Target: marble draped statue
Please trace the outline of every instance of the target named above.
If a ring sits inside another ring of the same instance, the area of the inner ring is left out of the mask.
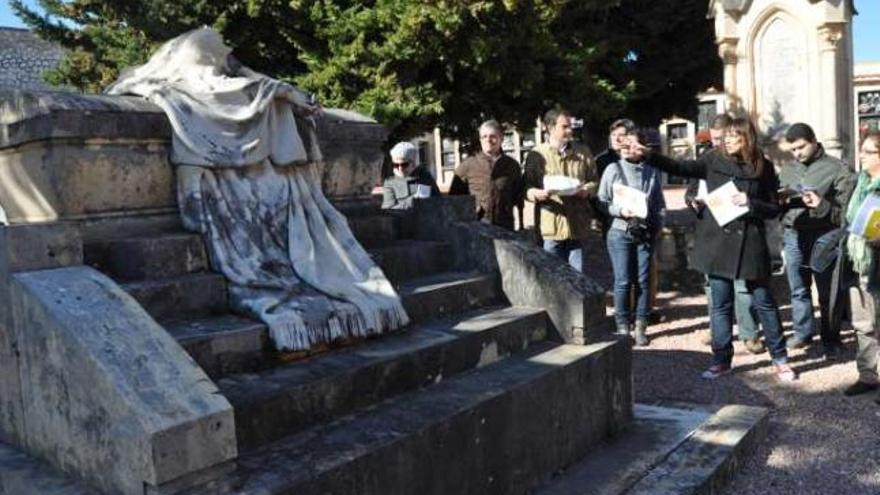
[[[271,338],[279,350],[306,350],[316,344],[354,337],[378,334],[405,326],[409,322],[396,291],[352,235],[346,220],[324,196],[316,163],[321,157],[311,115],[319,109],[305,94],[289,84],[252,71],[235,60],[217,32],[204,27],[184,34],[165,43],[146,64],[127,70],[105,91],[110,94],[133,94],[145,97],[165,110],[173,129],[171,160],[176,168],[179,202],[184,226],[201,233],[208,247],[212,266],[228,278],[232,309],[260,319],[268,326]]]

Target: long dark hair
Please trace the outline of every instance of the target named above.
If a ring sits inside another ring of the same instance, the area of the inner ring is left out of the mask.
[[[762,176],[766,162],[758,143],[758,135],[756,127],[750,119],[743,117],[738,117],[731,120],[725,129],[725,133],[733,133],[743,137],[743,146],[740,152],[735,156],[728,155],[726,147],[722,145],[722,155],[738,161],[742,161],[752,166],[754,170],[753,178]]]

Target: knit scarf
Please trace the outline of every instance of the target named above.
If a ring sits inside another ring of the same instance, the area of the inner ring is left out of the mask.
[[[865,238],[854,234],[849,234],[847,241],[847,249],[855,271],[860,274],[868,274],[872,268],[873,262],[873,250],[867,243]],[[853,222],[862,204],[870,194],[880,189],[880,177],[876,178],[872,178],[864,171],[859,174],[857,184],[848,204],[846,215],[846,219],[849,224]]]

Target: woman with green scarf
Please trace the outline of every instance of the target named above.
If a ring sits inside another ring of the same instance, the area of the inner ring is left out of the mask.
[[[857,334],[857,351],[856,362],[859,374],[858,381],[843,391],[846,396],[854,396],[880,389],[880,378],[877,373],[880,362],[880,345],[878,345],[878,334],[880,326],[880,280],[878,257],[880,241],[871,241],[854,234],[850,234],[845,242],[846,261],[852,262],[852,268],[859,281],[850,288],[849,296],[852,315],[852,322]],[[846,213],[847,223],[852,223],[865,200],[873,194],[880,194],[880,132],[871,132],[863,140],[859,152],[861,167],[857,185],[849,202]],[[880,405],[880,395],[874,400]]]

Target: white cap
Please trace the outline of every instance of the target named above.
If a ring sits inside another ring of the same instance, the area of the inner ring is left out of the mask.
[[[392,162],[396,163],[409,162],[415,165],[418,151],[416,147],[412,143],[403,141],[396,144],[390,151]]]

